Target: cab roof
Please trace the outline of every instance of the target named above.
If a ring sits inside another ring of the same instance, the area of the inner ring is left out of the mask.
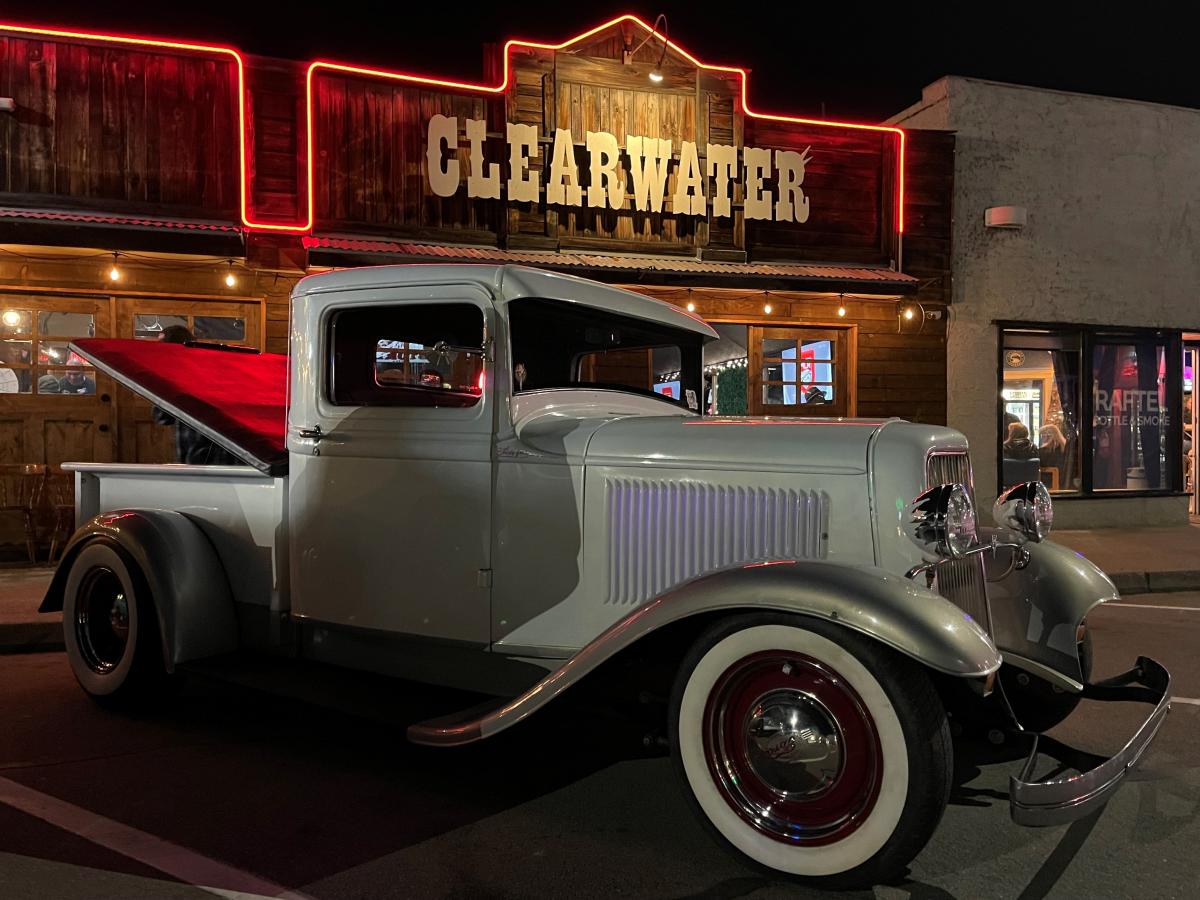
[[[461,265],[405,264],[344,269],[306,277],[296,285],[293,295],[317,294],[366,289],[466,281],[484,285],[499,305],[523,298],[538,298],[574,303],[690,331],[711,340],[718,337],[717,332],[699,317],[661,300],[580,277],[528,267],[509,265]]]

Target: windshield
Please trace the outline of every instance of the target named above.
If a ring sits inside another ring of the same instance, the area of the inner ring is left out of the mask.
[[[554,388],[596,388],[613,389],[650,396],[696,412],[701,412],[702,387],[701,360],[703,337],[694,332],[561,301],[526,298],[509,303],[514,393]]]

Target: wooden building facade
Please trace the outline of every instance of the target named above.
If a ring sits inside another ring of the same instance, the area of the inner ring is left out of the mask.
[[[704,401],[711,411],[799,415],[899,416],[937,424],[945,421],[953,135],[756,113],[744,70],[707,66],[630,15],[555,46],[517,42],[495,47],[480,85],[336,64],[256,58],[226,47],[0,25],[0,462],[58,463],[70,459],[157,461],[171,458],[170,429],[153,423],[150,408],[67,355],[66,341],[86,335],[153,338],[168,324],[187,324],[196,335],[286,353],[289,290],[301,276],[332,267],[413,261],[507,262],[544,267],[620,284],[684,307],[714,323],[723,336],[705,360],[712,390]],[[647,371],[649,382],[667,385],[670,373]]]

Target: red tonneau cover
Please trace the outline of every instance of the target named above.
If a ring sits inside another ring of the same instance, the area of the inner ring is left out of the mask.
[[[287,356],[200,344],[187,345],[130,339],[79,339],[71,346],[99,369],[188,424],[256,468],[273,475],[283,474],[287,468],[286,425]]]

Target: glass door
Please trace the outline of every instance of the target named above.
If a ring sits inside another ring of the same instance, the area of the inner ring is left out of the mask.
[[[261,304],[254,302],[215,301],[196,301],[151,298],[146,299],[118,298],[116,336],[144,340],[158,340],[165,329],[175,325],[187,328],[195,340],[263,348]],[[174,428],[154,422],[152,404],[118,384],[118,457],[121,462],[162,463],[175,462]]]
[[[1184,489],[1189,497],[1189,515],[1200,516],[1200,486],[1197,479],[1197,464],[1200,452],[1195,439],[1195,424],[1200,405],[1195,387],[1195,379],[1200,359],[1200,344],[1193,344],[1184,347],[1183,378],[1183,404],[1182,453],[1184,473]]]

